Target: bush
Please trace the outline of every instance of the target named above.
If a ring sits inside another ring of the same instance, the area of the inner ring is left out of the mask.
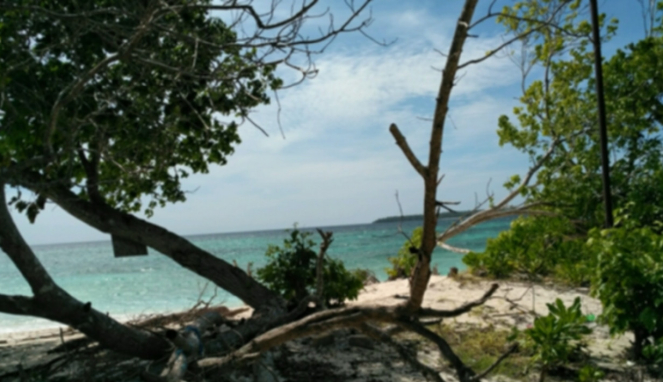
[[[598,269],[592,288],[593,295],[599,298],[603,305],[603,312],[599,319],[608,325],[612,334],[630,331],[635,335],[634,350],[635,358],[646,358],[648,354],[655,358],[657,354],[655,340],[663,337],[663,236],[655,232],[649,227],[638,227],[639,222],[624,217],[617,219],[618,228],[606,230],[593,229],[588,243],[598,251]],[[644,353],[645,348],[651,349]]]
[[[417,262],[418,258],[415,251],[420,248],[423,232],[423,227],[418,227],[414,229],[410,240],[406,240],[401,248],[398,252],[396,257],[391,257],[387,260],[392,264],[392,268],[385,268],[389,280],[393,280],[401,278],[406,278],[410,276],[413,268],[414,268]]]
[[[587,321],[580,308],[580,299],[576,298],[571,306],[567,308],[560,299],[556,299],[555,304],[547,304],[549,311],[547,316],[536,318],[532,327],[525,330],[526,339],[532,346],[535,353],[531,360],[541,367],[541,382],[547,372],[553,368],[566,364],[571,360],[573,355],[578,353],[582,345],[581,341],[584,336],[591,333],[591,329],[586,326]]]
[[[290,305],[294,305],[310,294],[315,293],[317,253],[313,249],[316,243],[310,239],[311,233],[301,232],[295,228],[290,233],[290,237],[284,240],[282,248],[271,244],[265,254],[269,259],[268,265],[256,271],[257,278],[269,288],[280,294]],[[325,256],[323,264],[323,275],[324,279],[323,298],[328,305],[334,302],[340,304],[347,299],[357,299],[359,291],[363,288],[363,281],[358,274],[346,270],[342,261]]]
[[[481,271],[494,278],[505,278],[517,273],[526,275],[530,279],[551,276],[560,281],[576,285],[587,283],[591,277],[591,271],[595,264],[595,255],[586,249],[584,240],[573,238],[574,232],[573,226],[567,219],[560,217],[541,216],[537,217],[519,217],[512,222],[509,230],[500,233],[497,238],[487,240],[487,246],[483,253],[471,252],[463,257],[463,262],[474,272]]]
[[[364,286],[373,284],[378,283],[380,282],[378,278],[376,276],[374,272],[368,269],[354,269],[352,272],[355,276],[359,278]]]

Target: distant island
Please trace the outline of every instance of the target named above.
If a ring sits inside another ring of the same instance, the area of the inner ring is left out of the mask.
[[[380,218],[372,222],[372,224],[381,223],[395,222],[406,221],[411,221],[416,220],[423,221],[423,215],[420,214],[418,215],[391,216],[389,217]],[[439,218],[453,218],[462,216],[466,215],[472,211],[458,211],[456,212],[444,212],[439,214]]]

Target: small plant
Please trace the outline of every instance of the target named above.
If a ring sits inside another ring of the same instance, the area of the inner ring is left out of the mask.
[[[418,227],[413,230],[410,240],[406,240],[400,250],[398,251],[397,256],[388,258],[388,261],[392,264],[392,268],[385,268],[389,280],[393,280],[401,278],[408,278],[411,274],[412,270],[416,264],[417,260],[417,252],[421,244],[423,232],[423,227]]]
[[[595,366],[587,365],[580,369],[578,376],[578,382],[597,382],[601,380],[606,374],[599,370]]]
[[[631,331],[635,338],[633,349],[635,358],[647,360],[663,351],[649,350],[645,355],[644,348],[656,349],[656,339],[663,338],[663,235],[657,233],[649,227],[638,227],[639,223],[625,216],[616,218],[617,228],[606,230],[592,230],[589,245],[598,248],[598,271],[593,284],[592,293],[603,303],[603,313],[598,319],[609,326],[612,334],[616,334]]]
[[[541,372],[539,381],[544,381],[546,373],[551,369],[567,363],[579,350],[583,336],[591,333],[591,329],[586,326],[586,318],[582,313],[580,307],[580,298],[576,298],[571,306],[567,308],[559,298],[552,304],[547,304],[549,311],[547,316],[536,318],[532,327],[525,330],[526,339],[533,345],[534,353],[532,361],[540,366]]]
[[[652,367],[651,371],[656,375],[663,376],[663,338],[661,338],[651,344],[647,345],[643,348],[643,356],[645,359]]]
[[[256,271],[257,278],[269,288],[277,292],[293,306],[309,295],[315,293],[316,281],[316,267],[318,254],[314,250],[315,242],[310,239],[311,233],[298,231],[295,227],[290,233],[290,237],[284,240],[282,248],[271,244],[265,254],[269,259],[268,264]],[[322,297],[328,306],[333,302],[340,304],[347,299],[357,299],[359,291],[363,288],[363,281],[360,275],[346,270],[342,261],[325,256],[323,264],[323,273],[324,285]]]

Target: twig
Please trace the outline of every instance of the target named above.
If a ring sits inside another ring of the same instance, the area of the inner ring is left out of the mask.
[[[519,349],[518,343],[515,343],[491,365],[485,370],[472,378],[473,381],[478,381],[485,377],[497,367],[510,355]]]

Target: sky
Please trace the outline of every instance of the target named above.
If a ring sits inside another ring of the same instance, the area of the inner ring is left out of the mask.
[[[434,1],[375,0],[371,8],[373,22],[366,31],[377,40],[395,41],[387,46],[379,45],[358,33],[341,35],[321,54],[314,57],[319,75],[297,86],[279,92],[280,114],[276,103],[256,109],[251,117],[270,134],[268,138],[250,124],[240,126],[241,141],[225,166],[212,168],[208,174],[190,176],[184,183],[188,201],[156,210],[150,221],[182,235],[290,228],[296,222],[301,228],[368,223],[380,217],[399,215],[396,191],[405,214],[422,214],[423,182],[404,157],[388,130],[390,124],[396,123],[421,161],[427,161],[431,116],[445,58],[436,51],[447,52],[463,0]],[[445,176],[439,188],[438,200],[461,201],[459,209],[473,209],[476,198],[485,199],[487,187],[498,199],[506,194],[502,185],[511,175],[526,173],[529,164],[526,156],[509,147],[499,147],[496,131],[498,116],[511,113],[521,92],[521,75],[515,64],[506,57],[495,57],[461,71],[458,85],[453,89],[448,120],[445,128],[440,171]],[[78,221],[50,202],[32,225],[24,215],[13,214],[17,225],[29,244],[41,244],[109,240],[109,236]],[[602,48],[608,58],[616,49],[644,37],[640,6],[637,0],[599,0],[600,11],[620,19],[619,34]],[[479,57],[503,41],[503,29],[491,20],[477,30],[478,38],[468,39],[461,60]],[[337,22],[348,12],[340,0],[321,1],[320,11],[330,6]],[[485,14],[490,1],[480,0],[475,17]],[[279,70],[285,80],[292,79],[293,71]],[[279,118],[285,139],[280,135]]]

